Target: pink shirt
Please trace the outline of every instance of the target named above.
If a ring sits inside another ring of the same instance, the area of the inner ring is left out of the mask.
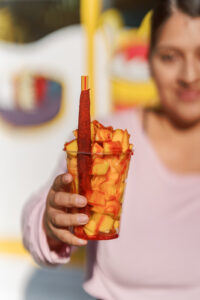
[[[135,148],[135,154],[131,161],[123,208],[120,233],[120,237],[115,240],[95,242],[88,242],[88,268],[84,288],[88,293],[94,297],[106,300],[200,300],[200,174],[180,175],[174,173],[165,167],[157,155],[148,138],[143,131],[136,110],[111,116],[104,121],[103,125],[111,125],[115,128],[127,128],[133,139]],[[22,225],[24,244],[38,263],[49,265],[66,263],[69,259],[70,246],[64,247],[60,253],[50,252],[45,235],[42,229],[42,220],[48,188],[33,198],[25,205],[22,217]],[[57,175],[65,171],[65,163],[64,159],[57,171]]]

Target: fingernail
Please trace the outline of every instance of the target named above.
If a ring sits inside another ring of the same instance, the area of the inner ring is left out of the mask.
[[[71,182],[73,178],[71,174],[67,173],[66,175],[65,173],[64,180],[67,182]]]
[[[87,243],[87,241],[86,240],[78,239],[78,243],[81,245],[86,245]]]
[[[84,206],[86,205],[86,199],[84,197],[78,196],[76,199],[77,205]]]
[[[65,174],[63,178],[65,182],[70,182],[72,178],[71,174],[67,173],[69,174]]]
[[[88,221],[88,216],[84,214],[80,214],[79,216],[78,214],[78,220],[79,224],[86,224]]]

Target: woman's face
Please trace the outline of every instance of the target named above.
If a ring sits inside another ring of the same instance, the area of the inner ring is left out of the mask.
[[[150,63],[152,74],[154,78],[160,94],[161,104],[166,114],[182,126],[189,126],[199,121],[200,123],[200,18],[192,18],[182,13],[177,11],[170,17],[161,30],[157,43],[151,57]]]

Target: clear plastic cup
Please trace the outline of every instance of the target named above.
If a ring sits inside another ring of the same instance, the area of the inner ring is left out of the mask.
[[[90,156],[92,164],[89,176],[90,182],[90,186],[85,188],[84,195],[87,199],[88,203],[86,207],[78,209],[76,208],[72,210],[72,213],[83,213],[88,215],[89,221],[86,225],[74,227],[74,233],[77,237],[88,240],[105,240],[117,238],[119,236],[120,224],[120,220],[122,209],[123,198],[132,151],[127,151],[126,153],[108,154],[96,154],[88,153],[84,155]],[[71,192],[79,194],[78,169],[77,158],[79,154],[78,152],[71,152],[67,151],[67,165],[68,171],[73,177],[73,182],[71,186]]]

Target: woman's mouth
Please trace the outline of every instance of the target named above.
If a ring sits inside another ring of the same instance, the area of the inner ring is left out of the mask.
[[[194,102],[200,100],[200,90],[194,89],[183,89],[185,90],[180,90],[178,91],[178,95],[181,100],[185,102]]]

